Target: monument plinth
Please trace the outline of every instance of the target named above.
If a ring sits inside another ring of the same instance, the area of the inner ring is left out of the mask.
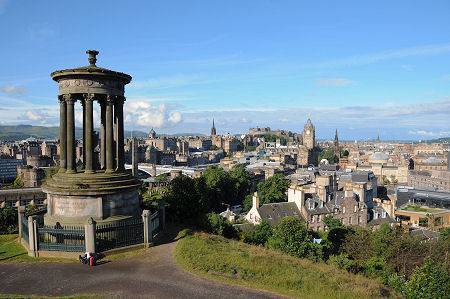
[[[84,67],[56,71],[51,74],[52,79],[58,83],[59,89],[58,97],[60,106],[60,167],[59,172],[45,182],[42,188],[47,195],[47,213],[44,218],[45,224],[54,225],[57,221],[61,224],[83,224],[91,217],[100,222],[109,222],[140,214],[138,191],[140,184],[124,167],[124,115],[123,111],[125,86],[131,81],[132,77],[126,74],[102,68],[96,66],[98,52],[94,50],[87,50],[89,65]],[[83,108],[83,164],[80,171],[76,168],[75,112],[74,105],[79,101]],[[100,106],[100,158],[96,159],[94,149],[94,122],[93,118],[94,102]]]

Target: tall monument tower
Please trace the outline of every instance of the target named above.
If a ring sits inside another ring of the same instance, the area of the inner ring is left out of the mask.
[[[333,143],[333,147],[334,155],[338,158],[340,158],[340,149],[338,135],[338,131],[336,128],[334,141]]]
[[[303,136],[303,143],[306,147],[306,148],[310,150],[312,149],[316,146],[315,139],[315,128],[313,124],[312,123],[310,118],[309,117],[304,127]]]
[[[140,213],[139,208],[138,189],[141,184],[124,167],[124,115],[123,106],[125,101],[124,88],[133,78],[129,75],[96,66],[98,52],[94,50],[87,50],[89,66],[56,71],[51,74],[52,79],[58,83],[59,90],[58,97],[60,108],[60,171],[44,183],[43,190],[47,195],[47,213],[44,219],[46,224],[53,225],[58,222],[62,224],[84,224],[86,220],[92,217],[97,221],[104,222],[113,221],[129,217]],[[77,102],[81,103],[83,110],[83,151],[85,155],[82,167],[77,170],[75,156],[75,122],[74,107]],[[101,140],[100,145],[100,163],[95,163],[94,152],[94,128],[93,111],[94,102],[100,106],[100,123],[95,125],[100,127]]]

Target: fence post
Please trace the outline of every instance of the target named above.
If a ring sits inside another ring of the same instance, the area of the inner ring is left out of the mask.
[[[22,233],[23,235],[22,228],[22,223],[25,211],[25,207],[23,206],[19,206],[18,209],[18,222],[19,236],[19,240],[23,239],[22,238]]]
[[[143,226],[144,244],[145,248],[148,248],[149,246],[149,235],[152,235],[150,234],[149,233],[149,210],[143,210],[142,214]]]
[[[96,252],[95,243],[95,239],[96,223],[95,221],[92,217],[88,219],[87,224],[85,224],[85,246],[86,252],[94,253]]]
[[[36,234],[37,230],[35,230],[34,224],[35,222],[32,216],[28,216],[28,235],[29,233],[28,240],[29,242],[28,255],[32,257],[36,257],[37,238]]]

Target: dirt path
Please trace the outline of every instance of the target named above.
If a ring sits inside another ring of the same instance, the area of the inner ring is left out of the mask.
[[[172,242],[153,247],[149,252],[137,257],[133,257],[118,261],[114,261],[97,266],[91,272],[86,265],[75,263],[71,264],[51,263],[18,263],[10,264],[0,263],[0,294],[42,295],[55,296],[82,294],[102,294],[111,297],[122,297],[171,298],[273,298],[273,295],[244,288],[231,286],[197,277],[180,269],[174,262],[172,254],[176,243]]]

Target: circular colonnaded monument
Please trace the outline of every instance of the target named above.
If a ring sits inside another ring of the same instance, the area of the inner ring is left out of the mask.
[[[45,225],[78,225],[85,224],[89,217],[100,223],[106,223],[124,219],[140,214],[138,191],[140,182],[124,169],[124,88],[132,79],[131,75],[102,68],[96,66],[96,57],[98,52],[94,50],[87,50],[89,65],[84,67],[54,71],[50,76],[58,83],[59,89],[58,97],[60,106],[60,167],[58,172],[45,182],[42,189],[47,195],[47,212],[44,218]],[[76,166],[75,111],[74,106],[79,100],[83,109],[83,165]],[[99,146],[95,144],[94,132],[93,103],[100,104],[100,139]],[[100,153],[93,150],[100,148]]]

